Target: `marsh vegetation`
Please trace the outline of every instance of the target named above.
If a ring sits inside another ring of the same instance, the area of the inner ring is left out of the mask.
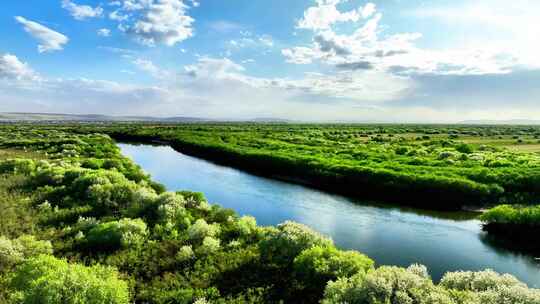
[[[109,136],[150,140],[160,139],[210,158],[226,157],[231,164],[246,163],[256,171],[272,168],[271,174],[302,178],[311,183],[322,181],[323,188],[338,185],[339,191],[353,185],[363,190],[350,195],[367,194],[383,198],[402,190],[405,195],[433,208],[452,209],[468,204],[533,203],[539,192],[536,169],[538,158],[536,154],[515,152],[499,147],[465,143],[445,133],[428,135],[418,130],[400,133],[400,128],[385,134],[363,134],[381,127],[356,127],[221,125],[156,126],[116,125],[112,126],[2,126],[0,130],[0,186],[2,217],[0,225],[0,301],[11,303],[223,303],[397,303],[540,303],[540,291],[530,288],[513,277],[489,271],[447,273],[439,283],[434,283],[425,267],[416,264],[406,268],[386,266],[377,267],[372,259],[357,251],[342,251],[328,238],[301,224],[286,222],[275,227],[262,227],[250,216],[239,217],[234,211],[208,203],[203,194],[186,191],[170,192],[154,181],[133,162],[124,156]],[[437,196],[443,199],[429,203]],[[415,149],[423,152],[416,156]]]

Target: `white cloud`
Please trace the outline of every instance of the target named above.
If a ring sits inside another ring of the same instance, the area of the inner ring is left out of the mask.
[[[75,3],[70,0],[62,0],[62,8],[68,10],[71,15],[77,20],[84,20],[88,18],[94,18],[102,16],[104,10],[100,7],[96,7],[94,8],[88,5],[79,5]]]
[[[120,30],[134,36],[139,43],[149,46],[154,46],[158,44],[164,44],[168,46],[172,46],[189,38],[195,34],[192,26],[195,20],[186,13],[190,6],[185,4],[183,0],[123,0],[119,9],[108,15],[110,19],[120,22],[119,27]]]
[[[111,33],[111,30],[110,30],[106,28],[102,28],[97,31],[98,36],[105,37],[110,37]]]
[[[211,30],[223,33],[237,32],[238,31],[242,32],[243,27],[239,24],[230,21],[224,20],[217,20],[219,21],[210,22],[208,25]]]
[[[274,47],[274,42],[273,38],[269,35],[254,35],[250,33],[249,35],[245,35],[245,34],[241,37],[237,39],[232,39],[227,42],[227,46],[229,51],[232,49],[255,48],[259,48],[270,49]]]
[[[258,38],[258,39],[260,43],[267,47],[272,47],[274,46],[274,42],[272,37],[268,35],[264,35]]]
[[[340,22],[346,22],[351,21],[355,22],[359,20],[363,17],[366,18],[370,16],[375,10],[375,6],[373,3],[369,3],[358,9],[345,12],[340,12],[336,6],[344,0],[317,0],[317,6],[310,7],[305,11],[302,19],[298,22],[297,27],[302,29],[321,30],[328,29],[334,24]]]
[[[244,77],[239,73],[245,71],[244,67],[238,64],[227,58],[219,59],[207,57],[199,58],[197,64],[189,65],[185,67],[186,74],[194,78],[232,78],[239,79]]]
[[[297,64],[309,64],[313,62],[313,60],[317,58],[317,53],[314,49],[307,47],[293,47],[295,48],[288,49],[284,49],[282,50],[282,54],[287,58],[287,62]]]
[[[38,50],[40,53],[56,51],[63,50],[63,46],[70,40],[64,35],[46,27],[36,22],[28,20],[20,16],[15,16],[16,21],[23,25],[24,30],[32,36],[39,41]]]
[[[401,97],[413,85],[411,80],[407,77],[397,76],[375,71],[364,73],[353,71],[340,71],[331,74],[311,73],[306,73],[304,77],[298,79],[278,78],[265,78],[248,76],[244,67],[226,58],[221,59],[204,57],[199,59],[196,64],[185,67],[186,75],[200,82],[214,83],[219,82],[237,82],[229,88],[242,85],[248,87],[253,91],[262,90],[269,90],[291,98],[306,95],[316,99],[345,99],[366,102],[380,102]]]
[[[363,7],[362,15],[369,18],[351,34],[337,34],[332,26],[332,22],[326,23],[329,27],[310,27],[314,31],[312,44],[308,46],[300,46],[281,50],[288,63],[307,64],[315,62],[320,62],[334,67],[340,70],[376,70],[394,74],[432,74],[455,75],[475,75],[508,73],[520,65],[518,61],[510,52],[504,52],[499,49],[473,48],[463,48],[435,50],[417,47],[415,42],[423,36],[419,33],[401,33],[383,36],[380,24],[383,15],[376,12],[375,5],[370,4]],[[337,0],[324,2],[319,1],[319,6],[330,6],[335,7]]]
[[[510,3],[504,0],[479,0],[475,1],[465,1],[461,3],[452,3],[453,5],[435,3],[426,5],[413,10],[404,12],[404,16],[422,19],[430,19],[429,21],[446,26],[451,30],[458,25],[463,28],[472,29],[467,31],[466,35],[460,35],[458,39],[454,39],[453,44],[465,45],[470,48],[495,50],[500,53],[512,54],[518,61],[519,65],[531,68],[540,68],[540,39],[540,20],[537,15],[540,10],[540,2],[527,0],[515,0]]]
[[[64,112],[73,113],[103,113],[121,115],[181,115],[220,118],[246,119],[256,117],[274,117],[309,120],[342,121],[417,122],[449,122],[480,117],[485,118],[503,117],[508,118],[532,118],[539,113],[537,101],[540,91],[527,85],[538,78],[538,73],[528,73],[524,75],[504,74],[483,76],[422,75],[420,79],[406,76],[398,76],[375,70],[340,71],[329,73],[307,73],[298,79],[280,78],[266,78],[249,76],[244,67],[229,59],[202,57],[195,63],[186,67],[184,72],[160,79],[159,85],[140,85],[81,78],[74,79],[38,78],[32,69],[12,55],[2,55],[0,59],[0,111]],[[153,73],[161,73],[162,69],[147,60],[138,60],[139,67]],[[453,90],[457,82],[462,90]],[[474,81],[481,76],[482,82]],[[131,74],[131,71],[120,71]]]
[[[367,3],[363,8],[361,12],[362,17],[364,18],[368,18],[372,16],[375,13],[376,9],[376,5],[372,3]]]
[[[128,15],[123,15],[117,10],[112,12],[109,15],[109,19],[120,22],[126,21],[130,18],[129,17]]]
[[[314,96],[330,99],[346,99],[355,101],[365,105],[372,103],[378,103],[396,99],[403,97],[414,84],[408,77],[400,77],[377,71],[360,72],[358,71],[347,71],[330,74],[316,73],[307,73],[303,79],[291,80],[284,79],[278,80],[274,80],[274,84],[279,87],[308,94],[313,97]]]
[[[9,54],[5,54],[0,56],[0,78],[10,80],[39,80],[40,78],[35,71],[30,68],[27,64],[22,62],[14,55]]]
[[[153,77],[157,79],[166,79],[170,78],[173,74],[174,73],[158,68],[153,62],[149,60],[140,58],[136,58],[132,63],[139,69],[148,73]]]

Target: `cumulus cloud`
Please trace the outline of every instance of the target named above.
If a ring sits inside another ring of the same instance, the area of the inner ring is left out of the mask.
[[[139,58],[137,58],[131,62],[139,69],[150,74],[153,77],[157,79],[166,79],[170,80],[170,76],[171,78],[174,74],[175,73],[160,68],[154,64],[151,60]]]
[[[17,16],[16,15],[15,20],[23,26],[24,30],[37,40],[39,41],[38,49],[39,53],[49,52],[63,50],[63,46],[69,41],[68,37],[64,35],[46,27],[38,23],[24,18],[25,17]]]
[[[130,18],[128,17],[130,16],[121,14],[118,10],[114,11],[109,14],[109,19],[120,22],[126,21]]]
[[[105,37],[110,37],[111,33],[111,30],[110,30],[106,28],[102,28],[97,31],[98,36]]]
[[[312,63],[314,59],[318,59],[318,53],[313,49],[309,47],[295,47],[290,49],[282,49],[282,53],[286,58],[287,62],[297,64],[308,64]]]
[[[467,31],[467,35],[463,35],[458,42],[479,49],[489,49],[496,50],[500,53],[506,53],[513,54],[522,66],[530,68],[540,68],[540,42],[537,38],[540,34],[540,25],[537,12],[540,11],[540,2],[527,0],[517,0],[510,2],[503,0],[479,0],[475,1],[466,1],[455,3],[438,2],[415,8],[404,12],[405,16],[417,19],[427,20],[451,31],[458,24],[474,30]]]
[[[303,18],[299,20],[297,27],[301,29],[321,30],[330,28],[331,25],[339,22],[358,21],[361,17],[366,18],[373,14],[375,7],[374,3],[369,3],[364,6],[357,9],[345,12],[341,12],[335,7],[343,1],[341,0],[316,0],[317,6],[309,7],[304,13]]]
[[[27,63],[21,62],[15,55],[9,54],[5,54],[0,56],[0,78],[10,80],[39,80],[39,77],[36,72],[29,67]]]
[[[184,68],[187,75],[194,78],[200,78],[237,79],[241,79],[245,77],[239,73],[245,71],[244,67],[238,64],[227,58],[221,58],[202,57],[198,59],[197,64],[189,65]]]
[[[153,1],[145,0],[122,0],[118,9],[109,14],[110,19],[120,22],[119,29],[133,36],[140,43],[144,45],[151,46],[162,44],[172,46],[193,36],[194,34],[193,24],[195,20],[186,13],[190,7],[181,0],[157,0]]]
[[[262,54],[267,54],[272,50],[274,46],[274,42],[273,38],[269,35],[255,35],[249,32],[242,32],[241,37],[229,40],[225,45],[226,51],[229,56],[234,52],[244,50],[257,51]]]
[[[133,114],[145,114],[136,110],[145,111],[151,111],[154,106],[160,107],[166,104],[171,96],[169,90],[156,86],[147,86],[126,84],[110,81],[81,78],[76,79],[39,77],[28,65],[18,60],[16,56],[7,54],[0,57],[0,93],[0,111],[56,112],[75,113],[102,113],[105,107],[110,114],[125,114],[127,108]]]
[[[298,79],[251,77],[243,66],[227,58],[200,57],[196,62],[170,77],[162,78],[158,85],[140,85],[81,78],[76,79],[36,78],[36,73],[27,65],[12,55],[2,55],[0,59],[0,111],[30,111],[84,113],[102,113],[105,107],[108,114],[127,115],[184,115],[214,118],[245,119],[261,116],[307,120],[342,121],[419,122],[453,122],[465,119],[495,117],[503,112],[505,118],[520,117],[533,117],[538,114],[536,95],[540,95],[539,89],[527,85],[539,77],[539,72],[503,74],[486,76],[474,75],[469,76],[424,74],[416,77],[395,75],[374,69],[341,70],[330,73],[307,73]],[[137,63],[140,69],[152,73],[160,73],[164,70],[150,61],[141,59]]]
[[[102,16],[104,10],[100,7],[92,7],[88,5],[79,5],[75,3],[70,0],[62,0],[62,8],[66,9],[75,19],[81,21],[85,20],[89,18],[94,18]]]
[[[467,48],[433,50],[418,47],[415,42],[423,36],[419,33],[400,33],[388,35],[383,35],[381,26],[382,14],[377,12],[374,4],[368,4],[354,13],[366,19],[364,23],[351,33],[343,34],[338,34],[332,25],[338,21],[357,21],[350,18],[340,19],[336,17],[319,18],[312,22],[322,22],[317,26],[301,26],[313,31],[312,45],[294,47],[282,50],[282,54],[286,57],[287,62],[299,64],[306,64],[318,62],[332,66],[340,70],[368,70],[373,69],[395,74],[430,74],[453,75],[475,75],[508,73],[520,65],[517,58],[509,53],[502,52],[497,49]],[[300,20],[300,25],[306,25],[307,20],[305,16],[311,16],[322,9],[332,12],[329,16],[338,16],[342,14],[349,16],[351,12],[340,13],[335,6],[341,1],[335,0],[319,0],[317,6],[306,9],[304,19]]]

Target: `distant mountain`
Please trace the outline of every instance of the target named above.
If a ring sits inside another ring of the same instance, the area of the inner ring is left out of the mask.
[[[213,121],[210,119],[206,119],[191,117],[164,117],[166,118],[147,116],[115,116],[95,114],[71,114],[49,113],[33,113],[11,112],[9,113],[0,113],[0,121],[56,121],[70,121],[93,122],[123,121],[127,122],[132,121],[144,122],[142,121],[155,122],[196,122]]]
[[[466,124],[485,125],[540,125],[540,120],[517,119],[512,119],[510,120],[468,120],[460,122],[460,124]]]
[[[177,116],[179,117],[170,117],[136,116],[117,116],[94,114],[72,114],[50,113],[35,113],[13,112],[6,113],[0,113],[0,122],[15,122],[19,121],[36,122],[152,122],[175,123],[187,123],[210,122],[249,122],[272,123],[287,123],[291,121],[285,119],[273,118],[257,118],[245,120],[223,119],[219,120],[215,119]]]
[[[267,118],[262,117],[258,118],[250,119],[249,121],[253,122],[266,123],[289,123],[294,122],[294,121],[286,119],[276,118]]]

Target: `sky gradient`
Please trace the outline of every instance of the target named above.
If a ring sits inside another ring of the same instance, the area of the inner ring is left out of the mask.
[[[281,118],[307,121],[398,122],[456,122],[473,119],[539,119],[540,110],[540,1],[467,0],[447,1],[387,0],[381,1],[333,0],[280,0],[264,1],[242,0],[101,0],[27,0],[3,2],[0,15],[0,112],[34,112],[123,115],[184,116],[224,119]]]

